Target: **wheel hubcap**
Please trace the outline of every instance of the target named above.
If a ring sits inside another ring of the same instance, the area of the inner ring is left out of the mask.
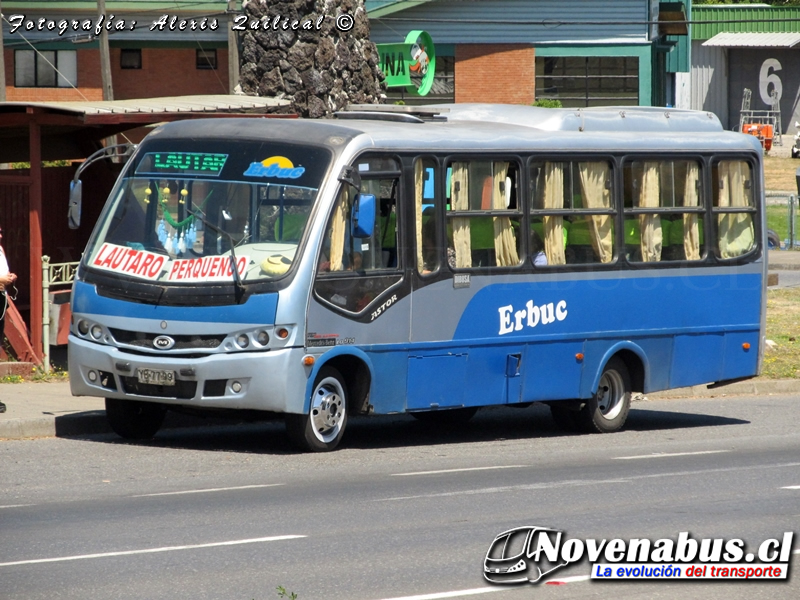
[[[344,394],[339,382],[334,378],[326,378],[319,383],[314,391],[312,398],[312,405],[310,414],[312,427],[315,435],[319,440],[327,443],[336,437],[341,429],[345,417]]]
[[[610,370],[605,372],[602,376],[599,385],[597,395],[597,405],[599,410],[603,417],[610,420],[615,418],[620,412],[622,408],[625,391],[622,378],[618,372],[614,370]]]

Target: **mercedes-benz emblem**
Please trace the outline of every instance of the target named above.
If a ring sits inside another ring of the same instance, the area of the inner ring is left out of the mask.
[[[153,341],[153,346],[158,349],[163,350],[167,350],[173,347],[175,343],[174,339],[168,336],[164,335],[160,335],[155,337]]]

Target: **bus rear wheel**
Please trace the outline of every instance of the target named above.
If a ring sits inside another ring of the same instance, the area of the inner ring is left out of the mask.
[[[332,367],[325,366],[318,373],[311,396],[309,414],[287,414],[285,419],[288,436],[294,445],[305,451],[321,452],[334,450],[342,439],[347,421],[347,388],[339,371]]]
[[[163,423],[167,411],[163,406],[155,403],[109,398],[105,398],[107,420],[113,431],[125,439],[143,440],[152,438],[158,431]]]
[[[597,391],[586,403],[580,411],[573,414],[576,422],[583,430],[591,432],[608,433],[615,432],[622,428],[627,418],[629,412],[631,399],[631,380],[627,367],[623,361],[617,357],[612,357],[606,365],[600,378]]]

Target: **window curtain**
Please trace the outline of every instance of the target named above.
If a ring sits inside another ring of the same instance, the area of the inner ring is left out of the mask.
[[[494,233],[494,243],[497,266],[511,266],[519,264],[519,259],[514,231],[509,217],[494,217],[493,221]],[[492,208],[496,210],[504,210],[508,208],[507,199],[511,191],[506,188],[506,180],[509,164],[504,162],[495,162],[494,167],[492,202]]]
[[[350,200],[349,193],[349,186],[343,185],[341,189],[335,205],[331,221],[330,246],[330,254],[329,258],[331,271],[342,271],[344,268],[343,261],[345,241]]]
[[[563,217],[559,215],[548,215],[543,217],[545,254],[549,265],[555,265],[566,264],[563,233]],[[544,203],[544,209],[564,209],[564,175],[562,163],[545,162]]]
[[[643,262],[656,262],[661,260],[662,245],[663,239],[660,216],[655,214],[644,214],[639,216],[639,221],[641,236],[640,247]],[[659,208],[660,191],[659,186],[659,162],[645,162],[639,206],[641,208]]]
[[[731,258],[742,255],[752,249],[754,242],[754,232],[752,215],[743,213],[728,213],[718,215],[718,222],[719,250],[721,258]],[[732,207],[748,207],[748,201],[745,195],[745,183],[749,168],[746,162],[739,161],[720,162],[718,169],[719,177],[719,191],[718,204],[719,208]]]
[[[699,214],[685,213],[683,216],[683,241],[685,257],[686,260],[700,260],[700,245],[698,219]],[[699,166],[695,163],[688,163],[684,193],[684,207],[695,207],[699,206],[699,192],[698,188],[699,174]]]
[[[580,178],[585,207],[591,209],[611,209],[611,194],[605,183],[609,180],[609,164],[602,162],[579,163]],[[609,263],[613,257],[613,217],[609,215],[587,215],[585,218],[588,224],[592,247],[601,263]]]
[[[455,253],[456,268],[468,268],[472,266],[470,227],[470,221],[468,217],[454,217],[453,222],[453,237]],[[451,206],[454,211],[469,211],[468,163],[457,162],[452,164],[451,187]]]
[[[422,226],[422,209],[424,189],[424,170],[422,160],[417,160],[415,164],[414,176],[415,182],[415,226],[416,248],[416,258],[418,271],[423,272],[424,266]]]

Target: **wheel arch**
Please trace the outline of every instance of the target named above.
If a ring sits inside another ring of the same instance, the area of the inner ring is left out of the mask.
[[[363,414],[369,412],[369,397],[373,375],[373,367],[369,358],[364,352],[356,348],[337,348],[324,354],[318,358],[308,378],[304,404],[304,409],[307,413],[310,409],[310,400],[314,384],[320,370],[327,365],[334,368],[340,373],[346,386],[348,414]]]
[[[611,358],[616,357],[623,361],[627,368],[630,378],[633,392],[644,392],[646,379],[649,370],[649,363],[643,350],[637,345],[630,342],[620,342],[610,347],[604,354],[594,373],[589,386],[582,386],[582,398],[588,398],[597,391],[602,373]]]

